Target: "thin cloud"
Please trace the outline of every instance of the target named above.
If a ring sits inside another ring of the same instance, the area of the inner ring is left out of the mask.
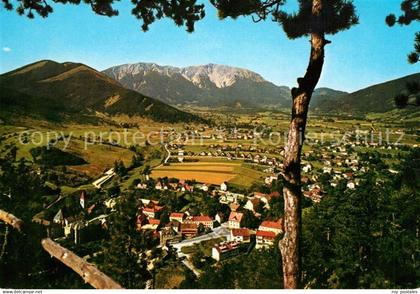
[[[11,52],[12,50],[12,49],[8,47],[4,47],[1,49],[5,52]]]

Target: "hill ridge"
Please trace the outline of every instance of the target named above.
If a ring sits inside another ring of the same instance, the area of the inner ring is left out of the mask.
[[[62,63],[46,60],[42,60],[0,75],[0,86],[2,90],[0,94],[0,104],[4,111],[8,110],[23,115],[31,115],[32,110],[35,114],[56,114],[61,117],[71,115],[90,115],[96,112],[105,112],[111,115],[118,114],[138,115],[150,118],[156,121],[166,121],[170,122],[181,121],[201,121],[199,117],[179,110],[162,102],[125,88],[116,81],[89,66],[79,63],[66,62]],[[119,99],[114,99],[113,103],[109,103],[111,98],[119,95]]]

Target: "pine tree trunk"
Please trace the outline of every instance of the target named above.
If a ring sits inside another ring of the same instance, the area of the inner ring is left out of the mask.
[[[300,264],[301,260],[300,251],[301,219],[301,199],[302,195],[301,186],[301,155],[308,110],[310,100],[313,92],[319,80],[321,74],[324,61],[324,47],[329,41],[325,40],[323,31],[322,4],[323,0],[313,0],[312,5],[312,13],[313,21],[311,37],[311,51],[310,58],[306,73],[303,78],[298,78],[298,88],[293,88],[291,92],[293,100],[292,109],[292,115],[289,127],[287,144],[285,148],[283,177],[284,181],[283,195],[284,199],[284,228],[285,234],[279,245],[282,257],[284,288],[289,289],[294,289],[299,287],[300,281]]]
[[[21,230],[23,226],[23,221],[15,216],[5,211],[1,210],[0,211],[0,220],[10,225],[19,231],[21,231]]]

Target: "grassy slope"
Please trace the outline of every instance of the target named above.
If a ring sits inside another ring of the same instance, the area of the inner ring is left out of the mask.
[[[1,116],[6,117],[13,113],[20,115],[29,115],[55,121],[69,120],[69,116],[78,119],[84,115],[91,114],[97,111],[115,115],[120,113],[148,117],[157,121],[173,122],[180,121],[188,122],[193,121],[201,121],[198,117],[182,111],[151,98],[144,96],[139,93],[123,88],[120,84],[101,73],[83,64],[71,63],[58,63],[51,61],[41,61],[16,70],[0,75],[0,103],[2,107]]]

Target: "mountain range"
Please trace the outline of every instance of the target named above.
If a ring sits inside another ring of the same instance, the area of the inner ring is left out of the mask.
[[[169,104],[176,105],[194,104],[200,106],[219,107],[217,106],[251,107],[261,108],[268,107],[289,107],[291,102],[290,88],[286,86],[278,86],[266,80],[260,75],[249,70],[225,65],[210,64],[198,66],[191,66],[182,68],[169,66],[163,66],[152,63],[137,63],[135,64],[126,64],[112,67],[103,71],[107,76],[119,82],[125,87],[155,98]],[[391,81],[386,82],[351,93],[328,88],[319,88],[314,91],[311,103],[311,110],[322,112],[341,112],[362,114],[368,112],[384,112],[395,109],[393,97],[404,91],[407,81],[416,81],[420,83],[420,72]]]
[[[2,113],[6,111],[10,113],[34,116],[58,120],[68,117],[94,116],[98,112],[112,115],[119,114],[138,115],[157,121],[164,121],[171,122],[200,120],[200,118],[192,114],[184,112],[155,99],[125,88],[116,81],[102,73],[84,64],[71,62],[59,63],[48,60],[42,60],[0,75],[0,105]]]
[[[210,64],[199,66],[193,66],[181,68],[169,66],[162,66],[152,63],[138,63],[134,64],[128,64],[112,67],[103,71],[107,76],[118,81],[125,87],[174,105],[183,104],[194,104],[200,106],[238,106],[242,107],[269,106],[287,106],[290,102],[290,91],[288,87],[280,87],[266,80],[256,73],[246,69],[214,64]]]
[[[155,121],[178,122],[203,121],[198,116],[177,109],[185,104],[211,107],[226,106],[236,108],[251,108],[260,109],[268,107],[291,107],[290,89],[285,86],[278,86],[266,80],[260,75],[250,70],[214,64],[181,68],[145,63],[130,64],[112,67],[102,72],[80,63],[67,62],[61,63],[48,60],[42,60],[0,75],[0,115],[26,115],[55,120],[96,117],[98,113],[113,115],[124,114],[149,118]],[[404,91],[407,82],[416,81],[420,84],[420,72],[394,80],[371,86],[352,93],[326,88],[318,88],[314,92],[311,104],[312,111],[321,113],[350,114],[362,115],[371,112],[384,112],[395,109],[393,97]]]

